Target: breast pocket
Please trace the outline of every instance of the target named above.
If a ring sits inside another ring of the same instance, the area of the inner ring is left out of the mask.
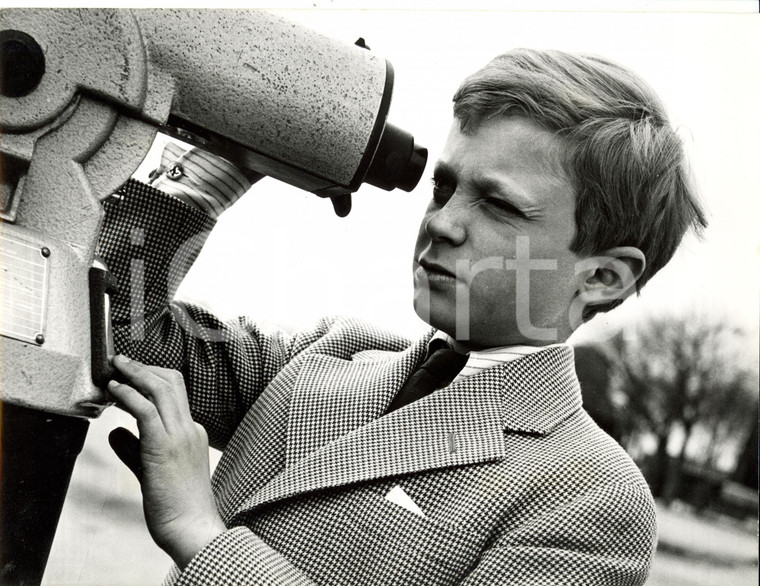
[[[382,565],[395,566],[398,579],[404,578],[404,583],[435,584],[455,583],[477,558],[482,545],[478,536],[467,531],[447,524],[440,523],[413,512],[387,499],[379,492],[368,490],[362,496],[361,507],[352,507],[346,518],[356,532],[360,533],[372,544],[373,552],[372,557]]]

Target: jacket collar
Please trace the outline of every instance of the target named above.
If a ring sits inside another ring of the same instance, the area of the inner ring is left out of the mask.
[[[460,384],[471,385],[476,389],[487,387],[495,387],[499,389],[502,426],[507,431],[511,431],[544,435],[548,433],[569,416],[582,407],[580,386],[575,372],[573,348],[567,345],[555,345],[513,361],[507,362],[476,375],[460,380]]]
[[[510,360],[470,377],[458,377],[455,384],[459,384],[471,394],[479,394],[483,388],[499,388],[500,394],[503,426],[505,430],[543,435],[549,432],[568,416],[582,407],[581,391],[574,364],[574,350],[569,344],[554,344],[519,358]],[[433,329],[423,340],[427,347],[431,339],[440,338],[452,341],[448,335]]]

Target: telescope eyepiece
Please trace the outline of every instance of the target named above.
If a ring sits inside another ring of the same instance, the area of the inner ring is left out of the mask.
[[[379,188],[389,191],[398,188],[408,192],[413,190],[418,183],[425,169],[428,154],[427,149],[416,144],[411,134],[391,124],[386,124],[383,134],[364,181]]]

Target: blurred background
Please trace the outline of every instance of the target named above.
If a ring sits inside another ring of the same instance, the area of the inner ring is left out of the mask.
[[[520,46],[582,51],[614,59],[642,75],[661,94],[686,145],[711,224],[701,239],[689,236],[674,260],[650,282],[639,297],[582,327],[573,338],[586,409],[631,455],[641,467],[659,504],[659,544],[649,585],[749,585],[758,583],[758,265],[760,206],[760,112],[760,24],[756,2],[620,2],[618,12],[597,2],[572,3],[585,9],[564,12],[558,2],[471,3],[467,11],[437,1],[434,8],[415,1],[377,3],[334,0],[294,3],[283,15],[350,43],[363,36],[372,50],[391,61],[397,76],[389,121],[412,132],[435,160],[451,124],[451,97],[461,79],[504,50]],[[418,224],[429,197],[430,166],[414,193],[384,192],[365,185],[354,197],[354,211],[345,219],[336,218],[329,203],[266,178],[222,217],[178,296],[201,303],[223,316],[251,315],[266,327],[296,330],[327,314],[357,315],[414,337],[426,329],[411,308],[411,257]],[[105,437],[113,427],[132,424],[124,414],[111,408],[91,425],[85,448],[78,461],[44,580],[44,585],[136,585],[160,583],[171,562],[152,542],[143,523],[138,483],[110,451]],[[143,178],[155,167],[163,145],[160,139],[136,177]]]

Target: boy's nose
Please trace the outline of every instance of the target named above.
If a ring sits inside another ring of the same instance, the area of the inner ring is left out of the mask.
[[[427,220],[425,226],[425,230],[432,240],[444,240],[455,246],[461,245],[466,240],[466,220],[464,216],[464,211],[451,199],[445,206],[432,214]]]

